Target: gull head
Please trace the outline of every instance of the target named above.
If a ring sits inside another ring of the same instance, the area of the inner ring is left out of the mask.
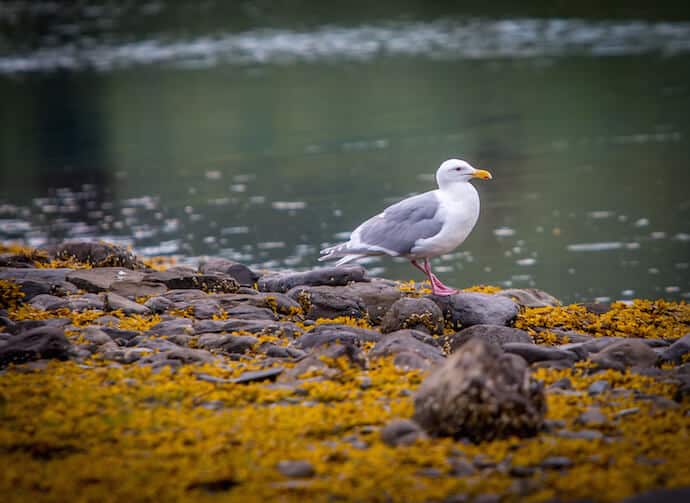
[[[457,183],[467,183],[473,178],[488,179],[492,178],[491,174],[487,171],[473,168],[467,161],[456,159],[450,159],[443,162],[437,171],[436,177],[439,188],[447,187]]]

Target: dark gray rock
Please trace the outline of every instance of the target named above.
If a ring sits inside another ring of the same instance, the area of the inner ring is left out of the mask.
[[[114,327],[105,326],[100,328],[104,332],[119,345],[126,345],[136,337],[140,335],[140,332],[132,330],[127,330],[121,329]]]
[[[15,323],[12,333],[17,334],[23,333],[38,328],[56,328],[63,329],[71,323],[71,320],[67,318],[52,318],[44,320],[22,320]]]
[[[167,287],[162,283],[147,281],[143,281],[122,280],[111,283],[109,291],[131,300],[136,300],[137,298],[155,296],[161,295],[167,291]]]
[[[413,419],[433,436],[452,436],[456,438],[466,437],[474,441],[488,440],[509,436],[524,437],[534,435],[541,429],[546,411],[545,399],[542,384],[531,377],[528,367],[523,359],[513,355],[502,353],[499,348],[475,338],[469,341],[461,351],[455,353],[427,377],[417,391],[414,398],[415,410]]]
[[[159,296],[150,298],[143,304],[152,312],[158,314],[164,313],[170,309],[174,306],[174,302],[169,299],[165,297]]]
[[[355,327],[347,325],[331,324],[325,324],[317,326],[310,331],[303,334],[294,342],[296,346],[303,349],[309,349],[321,345],[336,342],[361,346],[363,342],[375,342],[381,339],[381,334],[373,330]]]
[[[65,336],[63,330],[59,328],[42,326],[10,337],[4,345],[0,346],[0,367],[13,363],[21,363],[34,360],[43,359],[57,359],[64,360],[70,357],[73,347],[69,341]]]
[[[198,289],[206,292],[223,293],[235,293],[240,287],[238,281],[231,276],[221,273],[215,273],[201,274],[188,270],[180,268],[172,268],[165,271],[157,271],[146,274],[143,278],[146,281],[161,283],[170,289]]]
[[[199,271],[204,274],[215,273],[222,273],[230,276],[236,279],[240,285],[252,287],[259,279],[260,275],[245,265],[228,259],[213,257],[200,264]]]
[[[46,294],[41,294],[32,298],[29,302],[32,306],[42,310],[50,311],[62,308],[69,307],[69,301],[63,298],[52,295]]]
[[[330,318],[334,318],[342,316],[357,318],[363,318],[367,316],[367,312],[366,307],[361,299],[356,295],[350,292],[347,287],[316,286],[299,286],[288,291],[287,295],[291,298],[299,303],[304,313],[309,319]]]
[[[284,372],[284,367],[273,367],[268,369],[257,371],[251,371],[245,372],[236,378],[231,380],[233,383],[240,384],[248,384],[254,382],[259,382],[267,380],[273,381]]]
[[[183,364],[202,363],[208,363],[213,361],[214,357],[210,352],[199,349],[176,347],[178,348],[171,349],[159,354],[164,356],[168,360],[180,360]]]
[[[570,390],[573,388],[572,383],[570,379],[566,377],[565,377],[556,381],[549,386],[549,390],[553,390],[557,389],[564,390]]]
[[[287,315],[295,314],[301,311],[301,307],[298,302],[281,293],[258,293],[252,290],[252,293],[236,294],[226,294],[217,296],[217,299],[226,311],[236,308],[241,308],[247,306],[252,306],[260,308],[265,308],[277,313]]]
[[[402,292],[394,283],[387,280],[374,279],[370,282],[354,283],[348,286],[348,291],[362,300],[366,308],[369,318],[373,324],[379,324],[385,314],[396,301],[402,297]]]
[[[226,311],[228,317],[238,319],[261,320],[266,320],[277,321],[278,317],[274,311],[265,307],[259,307],[252,305],[239,305],[234,307],[233,307]]]
[[[532,344],[532,339],[527,332],[515,328],[498,325],[487,325],[482,324],[478,325],[474,325],[450,336],[448,340],[451,351],[454,352],[464,344],[473,338],[477,337],[488,343],[502,347],[506,343],[518,342],[528,344]]]
[[[145,269],[146,267],[137,257],[124,247],[104,242],[69,241],[48,249],[49,254],[60,259],[73,259],[82,263],[87,263],[95,267],[124,267],[130,269]]]
[[[174,289],[163,294],[162,297],[172,301],[176,305],[185,305],[197,300],[206,299],[210,297],[206,292],[196,289]]]
[[[312,464],[307,461],[301,460],[284,460],[279,462],[276,466],[279,472],[288,477],[313,477],[316,472]]]
[[[609,382],[605,380],[597,380],[591,384],[588,388],[588,395],[598,395],[608,391],[612,388]]]
[[[116,281],[123,281],[138,282],[143,279],[144,273],[140,271],[135,271],[121,267],[103,267],[92,269],[83,269],[70,272],[67,276],[67,281],[73,284],[77,287],[88,292],[97,293],[104,291],[109,290]]]
[[[73,311],[77,311],[78,312],[88,310],[104,310],[105,306],[104,297],[91,293],[87,293],[82,295],[70,296],[68,308]]]
[[[560,350],[554,347],[544,346],[531,343],[523,343],[516,342],[512,343],[504,343],[503,350],[509,353],[518,355],[530,364],[537,362],[552,360],[565,360],[570,365],[574,364],[576,359],[575,355],[568,351]]]
[[[426,434],[417,423],[409,419],[393,419],[381,429],[380,434],[381,440],[387,445],[394,447],[401,445],[406,446],[414,444],[419,440],[428,438]]]
[[[540,464],[541,468],[545,469],[556,470],[561,470],[565,469],[570,468],[573,464],[570,458],[563,456],[551,456],[542,460]]]
[[[320,371],[323,378],[331,378],[340,375],[341,371],[339,365],[333,362],[345,360],[351,366],[356,366],[363,369],[366,368],[366,358],[362,351],[357,347],[353,345],[336,343],[326,345],[322,345],[315,348],[304,358],[297,363],[294,367],[287,370],[280,378],[280,382],[290,382],[295,380],[304,374],[311,371]]]
[[[482,324],[489,325],[510,325],[518,315],[519,305],[507,297],[480,293],[468,292],[462,292],[448,296],[429,296],[441,309],[446,320],[456,329]]]
[[[179,346],[170,341],[165,338],[161,337],[154,337],[138,336],[132,340],[138,348],[143,348],[161,352],[171,351],[179,348]]]
[[[636,368],[653,367],[656,363],[658,359],[656,352],[643,342],[638,340],[621,340],[605,347],[604,349],[590,357],[591,361],[600,369],[611,369],[623,371],[627,368]]]
[[[66,280],[67,276],[72,270],[64,268],[48,269],[33,269],[0,267],[0,279],[11,281],[17,284],[24,295],[23,302],[27,302],[36,296],[42,294],[48,294],[62,296],[72,293],[76,293],[77,288]]]
[[[434,340],[426,334],[412,330],[401,330],[387,335],[380,339],[370,351],[369,356],[372,358],[394,355],[410,352],[416,354],[430,363],[435,363],[443,361],[444,357],[439,347],[422,341],[425,337]]]
[[[690,332],[676,341],[670,346],[662,351],[659,358],[664,361],[669,361],[675,364],[681,364],[683,356],[684,356],[690,352]]]
[[[530,308],[554,306],[558,306],[561,304],[559,300],[546,292],[537,289],[529,288],[525,288],[523,289],[507,289],[496,293],[496,295],[506,297],[512,299],[521,306]]]
[[[431,300],[427,298],[401,298],[394,303],[382,319],[381,324],[381,333],[388,333],[403,329],[413,329],[423,331],[432,334],[439,334],[443,332],[444,326],[444,319],[443,314],[438,306]]]
[[[265,292],[277,292],[284,293],[298,286],[343,286],[353,282],[359,282],[368,281],[366,275],[366,271],[361,265],[349,265],[341,267],[326,267],[304,272],[291,272],[270,274],[261,277],[258,281],[258,290]]]
[[[190,309],[195,319],[204,320],[209,320],[216,316],[220,316],[223,314],[223,310],[220,305],[221,304],[214,299],[208,298],[193,301],[187,305],[180,307],[183,309]]]
[[[280,337],[285,337],[291,339],[301,332],[300,328],[292,322],[287,322],[264,320],[253,320],[230,319],[226,320],[202,320],[194,323],[194,330],[196,334],[207,333],[240,332],[238,331],[248,332],[254,334],[268,334]]]
[[[268,357],[273,358],[296,359],[305,357],[307,353],[301,350],[290,347],[281,346],[267,342],[260,345],[257,349],[257,351],[264,354]]]
[[[107,344],[111,344],[115,345],[113,339],[105,332],[97,327],[93,326],[88,326],[81,331],[81,334],[85,340],[96,346],[102,346]]]
[[[686,487],[671,489],[657,489],[638,495],[627,498],[622,502],[624,503],[687,503],[690,499],[690,486]]]
[[[147,335],[166,335],[183,334],[190,335],[195,333],[193,325],[193,320],[186,318],[178,318],[168,321],[163,321],[153,326],[147,331]]]
[[[145,306],[114,293],[109,292],[104,295],[104,306],[106,311],[120,311],[127,315],[135,314],[142,315],[150,314],[150,310]]]
[[[593,440],[601,440],[604,436],[602,433],[596,430],[591,430],[587,429],[585,430],[574,431],[568,430],[562,430],[557,432],[557,436],[562,438],[584,440],[592,441]]]
[[[576,423],[587,427],[597,426],[601,426],[607,422],[607,418],[601,411],[600,407],[589,407],[586,411],[579,415],[577,419],[576,418]]]
[[[250,350],[259,342],[257,338],[252,336],[238,335],[221,335],[213,333],[199,335],[198,344],[201,348],[220,350],[227,353],[243,354]]]

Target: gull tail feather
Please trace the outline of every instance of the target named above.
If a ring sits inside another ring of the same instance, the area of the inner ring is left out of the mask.
[[[361,255],[348,253],[350,251],[348,245],[350,244],[346,242],[325,249],[321,251],[321,257],[317,260],[321,261],[330,260],[337,258],[341,258],[334,265],[339,266],[347,263],[361,257]]]

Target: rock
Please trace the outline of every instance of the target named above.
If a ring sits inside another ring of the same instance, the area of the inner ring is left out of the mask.
[[[257,371],[249,371],[243,373],[238,377],[230,381],[237,384],[248,384],[254,382],[259,382],[267,380],[274,381],[284,371],[283,367],[274,367],[269,369]]]
[[[278,317],[273,310],[263,307],[259,307],[252,305],[238,305],[226,311],[228,317],[240,319],[263,320],[277,321]]]
[[[432,364],[443,361],[444,357],[442,352],[438,345],[433,345],[423,341],[425,337],[430,339],[435,342],[434,339],[423,333],[412,330],[401,330],[387,335],[379,340],[371,350],[369,354],[371,358],[393,355],[397,355],[401,353],[413,353]]]
[[[381,334],[376,331],[347,325],[333,324],[324,324],[317,326],[310,331],[303,334],[295,341],[295,346],[304,349],[310,349],[320,345],[338,342],[360,346],[365,342],[375,342],[381,339]]]
[[[367,313],[366,307],[361,299],[357,296],[349,292],[347,288],[343,287],[319,286],[299,286],[288,291],[287,295],[291,298],[299,303],[304,313],[309,319],[330,318],[334,318],[343,316],[357,318],[362,318],[366,317]]]
[[[570,379],[566,377],[564,377],[552,383],[549,387],[550,391],[552,389],[569,390],[573,389],[572,383]]]
[[[346,360],[350,366],[356,366],[362,369],[366,368],[366,358],[360,349],[352,345],[336,343],[326,345],[318,346],[304,358],[297,363],[294,367],[287,370],[279,379],[283,382],[288,382],[296,380],[302,375],[308,372],[316,370],[320,371],[324,378],[328,378],[336,376],[340,374],[340,369],[334,362],[337,360]]]
[[[607,422],[607,418],[601,411],[600,407],[590,407],[576,419],[576,423],[585,426],[589,427],[596,426],[601,426]]]
[[[415,410],[413,419],[429,433],[436,436],[466,437],[476,442],[511,436],[524,437],[534,435],[541,429],[546,411],[545,399],[542,384],[532,378],[524,360],[516,356],[503,353],[495,346],[474,338],[464,345],[462,349],[451,356],[425,379],[415,395],[414,402]]]
[[[657,489],[627,498],[622,503],[657,503],[661,502],[666,503],[687,503],[690,499],[690,487],[685,487],[670,489]]]
[[[138,282],[143,279],[144,273],[140,271],[135,271],[121,267],[102,267],[94,269],[83,269],[70,272],[67,276],[67,281],[73,284],[77,287],[88,292],[97,293],[104,291],[109,290],[115,282],[120,281]]]
[[[611,308],[611,303],[605,302],[586,302],[581,305],[589,312],[596,315],[601,315],[607,313]]]
[[[183,334],[190,335],[195,333],[193,325],[193,320],[186,318],[177,318],[175,319],[161,322],[153,326],[147,331],[147,335],[166,335]]]
[[[101,311],[105,309],[105,305],[104,298],[98,295],[91,293],[86,293],[86,294],[69,297],[69,303],[68,308],[72,311],[99,310]]]
[[[621,340],[609,345],[599,352],[590,357],[591,361],[600,369],[611,369],[623,371],[627,368],[634,367],[640,368],[647,367],[651,367],[656,364],[658,357],[655,351],[646,344],[637,340]]]
[[[104,332],[116,342],[120,345],[125,345],[141,334],[138,331],[130,330],[125,330],[113,327],[104,326],[100,329]]]
[[[240,285],[252,287],[260,277],[260,275],[243,264],[223,258],[218,258],[214,257],[208,259],[204,262],[200,264],[199,271],[204,274],[215,273],[222,273],[230,276],[236,279]]]
[[[385,314],[396,301],[402,297],[402,292],[395,284],[387,280],[375,279],[369,282],[354,283],[348,286],[348,291],[360,298],[363,302],[366,308],[370,321],[374,324],[379,324]]]
[[[213,299],[206,299],[196,300],[185,306],[181,306],[182,309],[190,309],[195,319],[204,320],[209,320],[214,318],[214,316],[220,316],[223,314],[223,310],[220,305],[220,303]]]
[[[380,434],[381,440],[387,445],[394,447],[401,445],[405,446],[415,444],[418,440],[428,438],[426,434],[417,423],[408,419],[394,419],[388,423],[381,429]]]
[[[241,308],[251,306],[270,309],[272,311],[280,314],[289,315],[295,314],[301,311],[301,307],[298,302],[281,293],[260,293],[254,292],[250,294],[226,294],[217,296],[217,299],[225,310],[228,311],[234,308]]]
[[[24,295],[23,301],[27,302],[36,296],[42,294],[47,294],[63,296],[77,291],[76,287],[66,281],[67,275],[73,270],[64,268],[48,269],[32,269],[20,268],[0,267],[0,280],[6,280],[11,281],[17,284]]]
[[[104,305],[106,311],[114,311],[118,310],[123,312],[125,315],[129,315],[133,314],[142,315],[150,314],[150,310],[146,306],[137,303],[126,298],[111,292],[109,292],[104,295]]]
[[[82,330],[81,334],[85,340],[89,342],[93,345],[90,349],[92,353],[96,350],[101,350],[99,351],[117,349],[117,345],[107,333],[94,326],[90,326]]]
[[[542,307],[557,306],[561,305],[559,300],[546,292],[537,289],[529,288],[525,288],[523,289],[508,289],[497,292],[495,295],[502,296],[512,299],[522,307],[533,308]]]
[[[551,456],[544,459],[540,464],[541,468],[545,469],[558,470],[562,470],[571,467],[573,463],[568,457],[562,456]]]
[[[210,333],[212,334],[203,334],[198,337],[198,344],[201,348],[222,350],[226,353],[242,354],[252,349],[259,341],[256,337],[240,335],[220,335]]]
[[[32,306],[42,310],[49,311],[55,310],[69,306],[69,301],[63,298],[52,295],[46,294],[39,294],[31,299],[29,302]]]
[[[594,395],[598,395],[605,392],[610,390],[611,386],[609,382],[605,380],[597,380],[591,384],[588,388],[588,394],[592,396]]]
[[[143,297],[157,296],[163,294],[168,290],[165,285],[157,282],[147,281],[141,281],[123,280],[113,282],[110,286],[110,291],[123,297],[133,300]]]
[[[15,323],[12,333],[17,334],[23,333],[38,328],[58,328],[63,329],[71,323],[71,320],[67,318],[51,318],[44,320],[21,320]]]
[[[311,477],[315,475],[315,470],[312,464],[307,461],[301,460],[283,460],[278,463],[276,467],[282,474],[288,477]]]
[[[449,343],[451,351],[454,352],[464,344],[474,337],[479,338],[488,343],[494,344],[502,348],[505,343],[510,343],[515,342],[528,344],[532,344],[532,339],[528,333],[515,328],[498,325],[489,325],[481,324],[479,325],[474,325],[459,332],[449,337]]]
[[[267,342],[260,345],[257,349],[257,351],[264,354],[268,357],[275,358],[296,359],[305,357],[307,353],[298,349],[289,347],[279,346],[275,344]]]
[[[104,242],[69,241],[48,249],[49,253],[56,258],[61,259],[73,259],[79,262],[89,264],[95,267],[124,267],[130,269],[145,269],[146,267],[137,257],[124,247]]]
[[[450,473],[452,476],[459,477],[464,477],[472,475],[476,473],[476,470],[472,463],[463,458],[459,457],[454,457],[449,459],[449,463],[451,468]]]
[[[398,368],[406,371],[414,369],[425,370],[430,369],[433,365],[432,361],[423,357],[418,353],[411,351],[403,351],[396,354],[393,360],[393,364]]]
[[[446,320],[453,324],[455,329],[463,328],[481,324],[488,325],[510,325],[517,316],[519,309],[517,304],[506,297],[480,293],[468,292],[463,292],[448,296],[427,296],[440,307]]]
[[[11,363],[21,363],[34,360],[43,359],[58,359],[63,360],[68,359],[71,353],[73,346],[65,336],[63,330],[59,328],[42,326],[19,334],[9,338],[5,344],[0,347],[0,367],[4,366]]]
[[[201,274],[188,270],[180,268],[172,268],[165,271],[157,271],[146,274],[143,278],[146,281],[161,283],[170,289],[198,289],[206,292],[235,293],[240,287],[238,281],[231,276],[220,273],[215,273]]]
[[[188,304],[196,300],[201,300],[209,298],[209,295],[204,291],[196,289],[175,289],[166,292],[161,296],[173,302],[176,307],[182,304]]]
[[[341,267],[326,267],[303,272],[292,272],[271,274],[263,276],[258,280],[258,287],[259,291],[268,292],[277,292],[284,293],[298,286],[342,286],[347,285],[352,282],[359,282],[368,281],[364,267],[357,265],[349,265]]]
[[[196,334],[207,333],[238,332],[248,332],[254,334],[266,334],[293,339],[301,330],[298,326],[291,322],[287,322],[264,320],[253,320],[229,319],[227,320],[202,320],[194,323],[194,330]]]
[[[164,356],[166,360],[180,360],[183,364],[198,363],[208,363],[213,361],[213,355],[207,351],[199,349],[185,348],[180,347],[178,348],[172,349],[159,354]]]
[[[108,360],[114,361],[123,364],[131,364],[139,361],[144,357],[152,353],[152,350],[147,348],[117,348],[115,349],[109,349],[103,352],[103,357]]]
[[[158,314],[164,313],[173,307],[174,303],[169,299],[165,297],[160,296],[156,296],[149,299],[143,305],[148,308],[152,312]]]
[[[382,319],[381,324],[381,333],[388,333],[403,329],[412,329],[419,330],[433,334],[439,334],[443,332],[444,326],[444,319],[443,314],[438,306],[431,300],[427,298],[401,298],[394,303]]]
[[[567,351],[563,351],[553,347],[539,345],[532,343],[526,343],[512,342],[503,344],[503,350],[509,353],[518,355],[524,359],[530,364],[537,362],[552,360],[565,360],[570,365],[574,364],[576,359],[574,354]]]
[[[680,364],[682,361],[684,356],[690,352],[690,332],[676,341],[670,346],[662,351],[659,358],[664,361],[669,361],[675,364]]]
[[[558,437],[570,439],[586,440],[590,441],[603,439],[604,435],[602,433],[596,430],[582,430],[576,431],[566,430],[562,430],[556,433]]]

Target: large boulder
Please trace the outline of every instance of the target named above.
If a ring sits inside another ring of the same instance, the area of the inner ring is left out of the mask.
[[[462,292],[448,296],[440,296],[432,295],[428,296],[440,307],[446,319],[457,329],[482,324],[506,326],[512,324],[519,312],[518,304],[506,297],[488,294],[469,292]]]
[[[413,419],[432,435],[459,438],[465,437],[477,442],[511,436],[525,437],[536,434],[542,426],[546,410],[546,405],[542,384],[531,377],[526,362],[520,357],[504,353],[496,346],[473,338],[424,380],[415,395],[414,401],[415,409]]]
[[[328,267],[316,269],[304,272],[294,272],[278,273],[266,275],[260,278],[258,282],[259,291],[284,293],[298,286],[343,286],[353,282],[369,281],[366,275],[366,271],[361,265],[350,265],[342,267]]]

